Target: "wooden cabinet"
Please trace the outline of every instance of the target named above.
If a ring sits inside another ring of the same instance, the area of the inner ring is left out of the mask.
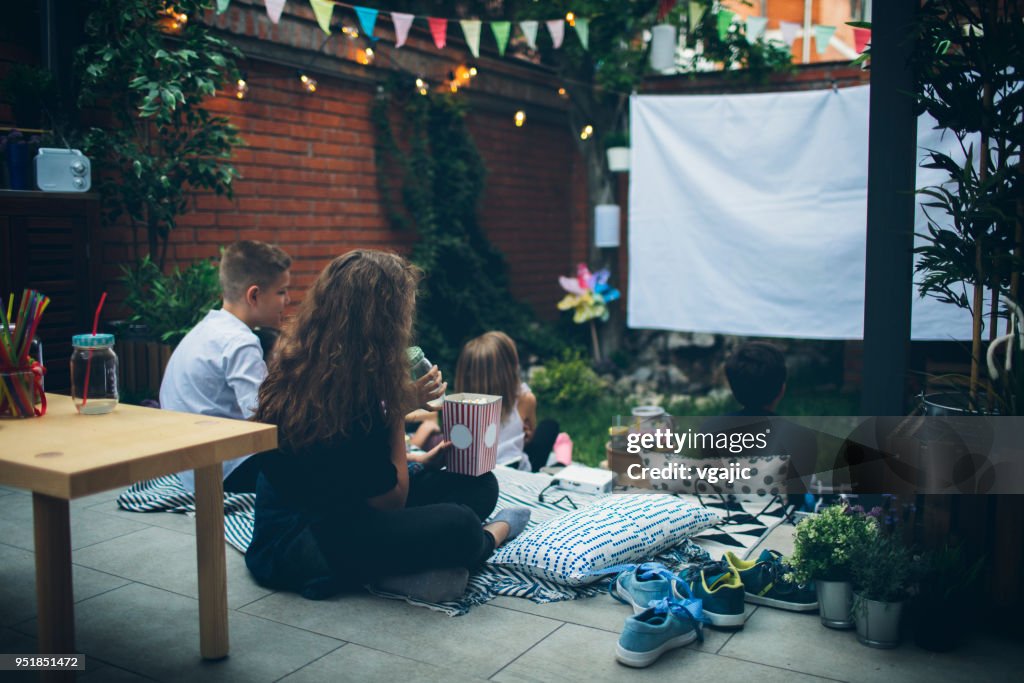
[[[24,288],[37,289],[51,298],[51,303],[44,314],[37,334],[42,342],[47,373],[45,380],[47,391],[67,391],[69,384],[68,363],[71,351],[70,336],[91,331],[91,320],[97,300],[96,294],[97,281],[92,241],[97,232],[99,215],[99,198],[96,194],[52,193],[0,190],[0,294],[6,308],[8,294],[14,292],[16,302]]]

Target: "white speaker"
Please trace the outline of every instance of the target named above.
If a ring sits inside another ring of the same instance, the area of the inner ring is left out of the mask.
[[[36,183],[39,190],[50,192],[87,192],[91,186],[91,166],[89,158],[76,149],[46,148],[41,148],[34,160],[36,176]]]

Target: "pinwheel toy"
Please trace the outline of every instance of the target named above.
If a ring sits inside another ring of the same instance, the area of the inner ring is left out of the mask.
[[[559,276],[559,283],[568,294],[556,305],[561,310],[574,310],[573,321],[578,324],[589,322],[591,326],[591,333],[595,360],[601,360],[594,320],[599,319],[604,322],[609,319],[608,303],[621,297],[619,291],[608,284],[609,271],[604,268],[592,274],[586,264],[580,263],[577,267],[577,274],[575,278]]]

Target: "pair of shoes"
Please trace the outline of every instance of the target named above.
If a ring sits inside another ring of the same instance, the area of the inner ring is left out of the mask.
[[[641,613],[654,601],[666,599],[681,601],[687,599],[696,599],[702,601],[702,611],[706,621],[717,627],[733,627],[742,626],[745,620],[744,597],[743,585],[737,572],[726,564],[717,561],[695,566],[685,570],[677,576],[660,563],[646,563],[639,565],[622,565],[605,571],[619,571],[608,588],[612,597],[632,607],[635,615]]]
[[[637,614],[627,618],[616,648],[616,659],[624,665],[639,668],[651,665],[666,651],[684,646],[696,640],[703,641],[701,605],[699,600],[689,599],[665,598],[651,602],[649,607]]]
[[[731,552],[726,552],[722,560],[736,571],[739,575],[745,591],[745,601],[752,604],[762,605],[797,612],[809,612],[818,609],[818,602],[814,584],[807,586],[797,583],[790,575],[792,570],[784,563],[781,554],[773,550],[763,550],[757,560],[743,561]]]

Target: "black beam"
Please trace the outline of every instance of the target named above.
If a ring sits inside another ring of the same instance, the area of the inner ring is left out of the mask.
[[[905,383],[910,337],[911,305],[913,294],[913,236],[917,145],[916,122],[912,105],[913,80],[909,62],[912,45],[910,28],[915,19],[919,0],[888,0],[874,4],[872,16],[867,221],[865,288],[863,388],[861,398],[861,412],[865,415],[904,415],[906,407]]]

